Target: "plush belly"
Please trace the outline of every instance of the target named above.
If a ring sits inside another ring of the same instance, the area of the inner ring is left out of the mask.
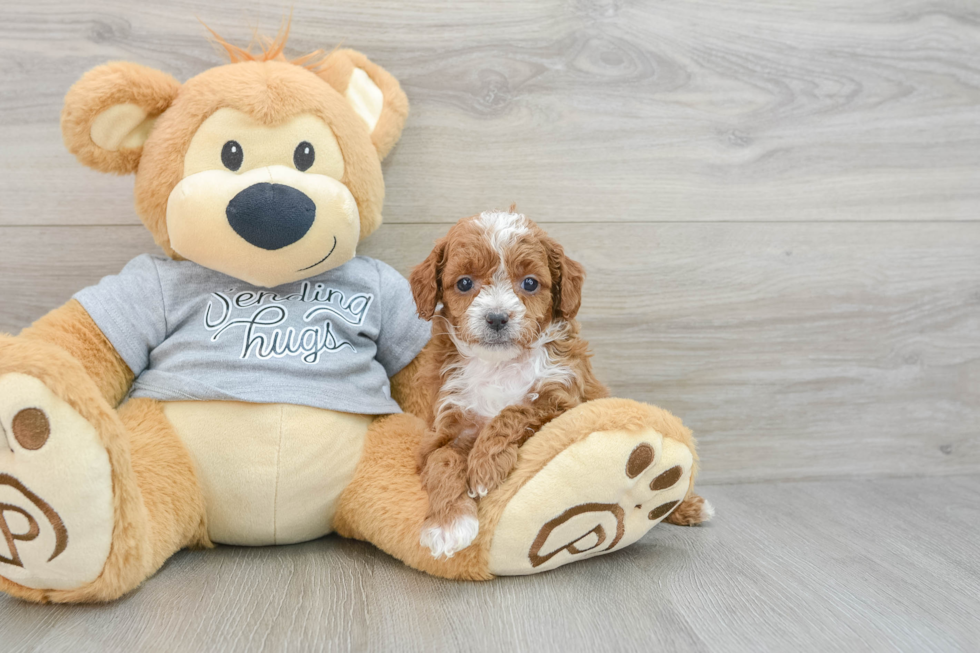
[[[252,404],[236,402],[188,401],[166,403],[163,409],[194,459],[207,506],[208,532],[213,542],[241,545],[265,545],[293,543],[315,539],[328,533],[341,494],[353,476],[372,417],[286,404]]]

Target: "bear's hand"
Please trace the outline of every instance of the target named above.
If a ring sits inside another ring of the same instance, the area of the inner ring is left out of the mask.
[[[55,352],[45,357],[52,369],[62,364],[65,352],[81,366],[98,388],[104,399],[113,407],[117,406],[129,392],[135,378],[134,374],[85,309],[77,300],[73,299],[66,304],[48,313],[22,332],[18,337],[12,338],[6,356],[16,358],[19,351],[35,350],[39,347]]]

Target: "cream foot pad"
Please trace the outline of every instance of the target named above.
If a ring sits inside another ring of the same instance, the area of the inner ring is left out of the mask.
[[[621,549],[636,541],[666,516],[684,499],[690,484],[693,459],[688,447],[651,430],[636,432],[615,431],[594,433],[560,453],[539,471],[506,506],[494,534],[490,550],[489,571],[496,575],[522,575],[548,570],[575,561]]]
[[[36,589],[74,589],[93,581],[99,576],[109,555],[114,517],[110,460],[93,426],[34,377],[12,372],[0,377],[0,575],[23,586]]]

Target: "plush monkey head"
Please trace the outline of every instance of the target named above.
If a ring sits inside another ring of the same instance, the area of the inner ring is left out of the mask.
[[[186,259],[256,285],[271,287],[322,273],[353,258],[357,243],[380,225],[384,188],[380,163],[399,138],[408,110],[407,100],[396,79],[358,52],[340,49],[325,56],[308,55],[290,63],[283,56],[284,35],[257,54],[223,43],[233,63],[208,70],[182,84],[163,72],[127,62],[109,63],[89,71],[68,91],[62,116],[62,129],[66,145],[82,163],[102,172],[136,173],[135,194],[137,212],[163,250],[173,258]]]

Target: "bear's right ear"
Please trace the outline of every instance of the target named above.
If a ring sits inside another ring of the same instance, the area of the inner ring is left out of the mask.
[[[61,128],[66,146],[83,164],[99,171],[126,174],[136,172],[144,144],[157,117],[170,106],[181,86],[172,76],[157,70],[129,62],[113,62],[92,69],[73,85],[66,96],[61,118]]]
[[[347,48],[332,52],[316,66],[316,73],[345,97],[358,116],[364,121],[379,157],[383,160],[399,139],[408,114],[408,100],[398,81],[389,73],[359,52]]]

